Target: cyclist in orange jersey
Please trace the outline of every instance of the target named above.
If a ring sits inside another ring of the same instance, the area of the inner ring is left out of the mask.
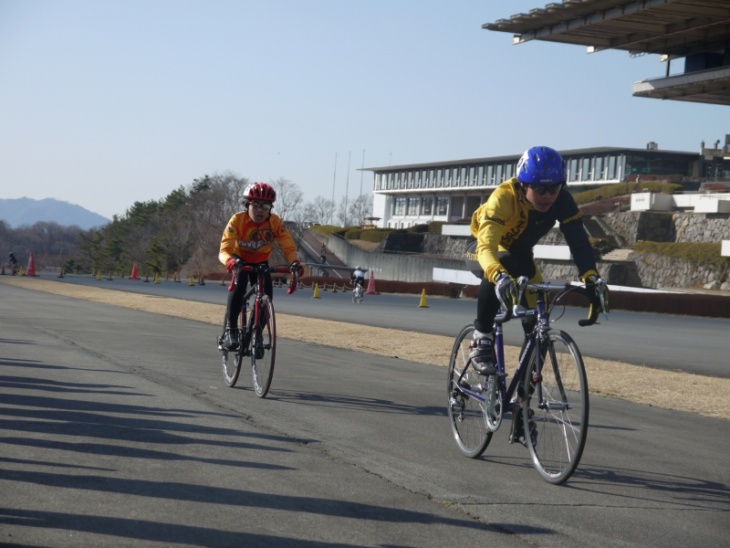
[[[276,241],[293,269],[297,269],[301,277],[303,268],[296,252],[296,245],[289,231],[280,217],[271,211],[276,198],[276,191],[270,184],[256,181],[245,189],[243,202],[245,209],[233,215],[224,229],[220,245],[219,259],[229,273],[238,265],[267,263]],[[256,284],[256,274],[239,271],[235,289],[229,293],[227,304],[227,326],[223,339],[223,346],[229,350],[238,350],[239,338],[236,318],[240,314],[248,283]],[[273,296],[273,286],[270,273],[266,273],[265,292],[271,299]]]

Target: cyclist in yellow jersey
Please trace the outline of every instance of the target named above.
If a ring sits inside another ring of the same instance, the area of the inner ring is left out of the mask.
[[[583,225],[581,214],[572,196],[566,189],[567,174],[564,161],[558,152],[548,147],[538,146],[525,151],[518,163],[516,176],[500,184],[485,202],[474,212],[471,222],[471,233],[477,239],[476,254],[482,276],[477,303],[477,314],[471,356],[474,364],[480,373],[487,375],[496,374],[496,360],[494,353],[492,332],[494,320],[500,306],[500,298],[509,305],[515,298],[514,278],[526,275],[532,283],[542,281],[542,276],[534,261],[533,247],[557,222],[567,242],[582,281],[594,291],[605,291],[605,280],[599,278],[593,250]],[[531,330],[531,325],[525,325],[525,332]]]
[[[261,264],[267,262],[276,241],[293,269],[298,269],[300,276],[303,272],[303,268],[297,256],[295,243],[289,231],[280,217],[271,211],[276,198],[276,193],[273,187],[267,183],[257,182],[248,186],[244,193],[244,203],[245,209],[233,215],[223,231],[219,253],[219,259],[229,273],[239,264]],[[229,350],[237,350],[238,343],[237,317],[240,313],[248,282],[256,284],[256,274],[239,271],[235,289],[228,294],[227,309],[227,327],[223,340],[223,346]],[[266,273],[265,292],[271,299],[273,295],[273,286],[270,273]]]

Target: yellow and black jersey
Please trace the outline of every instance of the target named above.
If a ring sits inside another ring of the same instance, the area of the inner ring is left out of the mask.
[[[498,259],[498,252],[504,251],[530,258],[533,258],[533,248],[537,243],[557,222],[568,244],[582,279],[591,274],[596,274],[596,265],[592,247],[582,223],[581,214],[571,194],[564,188],[560,191],[556,200],[549,211],[542,213],[535,210],[526,197],[515,177],[499,185],[484,204],[474,212],[471,222],[471,233],[477,240],[476,254],[485,277],[494,283],[498,273],[505,270]]]

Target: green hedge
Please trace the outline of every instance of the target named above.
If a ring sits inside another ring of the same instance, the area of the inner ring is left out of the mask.
[[[724,267],[730,267],[730,257],[725,257],[721,255],[721,243],[677,242],[658,242],[642,241],[635,244],[635,250],[644,253],[650,253],[667,256],[695,264],[709,264]]]
[[[344,235],[345,239],[350,240],[359,240],[360,238],[361,233],[363,232],[363,228],[348,228],[344,233]]]
[[[389,229],[369,229],[367,230],[362,230],[359,238],[360,240],[370,242],[379,243],[385,239],[393,230]]]
[[[668,194],[676,193],[683,190],[683,186],[679,184],[664,182],[648,181],[646,182],[638,182],[618,183],[605,186],[574,194],[574,199],[579,205],[589,203],[601,199],[627,195],[647,190],[651,192],[658,192]]]

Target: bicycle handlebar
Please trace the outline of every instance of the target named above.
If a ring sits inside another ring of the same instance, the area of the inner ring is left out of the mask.
[[[298,286],[299,278],[299,272],[289,266],[271,266],[266,263],[261,264],[240,264],[233,270],[231,282],[228,288],[228,291],[233,291],[236,283],[238,271],[260,273],[269,272],[283,274],[292,274],[292,282],[287,290],[287,294],[292,294]]]
[[[601,312],[608,318],[608,313],[603,296],[598,297],[587,290],[585,285],[580,286],[568,284],[553,284],[548,282],[534,283],[529,283],[528,277],[522,276],[516,279],[517,296],[516,303],[510,307],[506,305],[498,293],[498,296],[502,305],[502,310],[495,318],[496,321],[503,323],[509,321],[513,317],[524,317],[537,315],[536,309],[530,309],[526,308],[520,304],[527,288],[545,291],[560,291],[560,294],[556,297],[555,301],[559,300],[562,296],[569,292],[576,292],[588,298],[591,303],[588,318],[579,320],[578,324],[583,327],[592,325],[596,323]]]

